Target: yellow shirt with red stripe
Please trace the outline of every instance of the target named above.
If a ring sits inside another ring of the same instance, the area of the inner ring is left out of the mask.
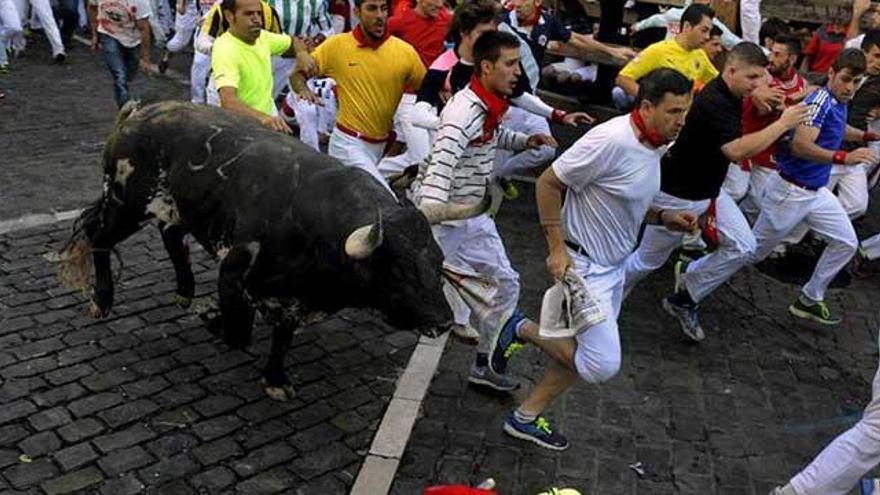
[[[386,137],[392,129],[394,116],[405,87],[419,88],[427,72],[416,51],[407,43],[392,35],[376,48],[362,46],[351,32],[332,36],[319,45],[312,54],[317,64],[320,75],[335,79],[338,102],[337,123],[342,127],[350,129],[371,138],[380,139]]]
[[[674,37],[670,39],[652,44],[643,50],[620,71],[620,75],[637,81],[655,69],[668,68],[676,70],[694,82],[694,90],[697,91],[720,74],[709,59],[705,51],[701,49],[687,50],[678,43]]]
[[[206,15],[202,28],[201,33],[206,34],[215,39],[226,32],[229,26],[223,15],[220,1],[214,3]],[[278,16],[274,9],[265,1],[261,1],[263,17],[263,29],[273,33],[282,33],[280,21]]]

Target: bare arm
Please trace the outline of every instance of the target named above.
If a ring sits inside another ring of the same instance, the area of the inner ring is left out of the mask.
[[[601,53],[605,54],[613,58],[618,59],[623,61],[627,61],[636,55],[635,51],[627,47],[613,47],[597,41],[591,37],[578,33],[572,32],[572,35],[568,43],[575,48],[583,51]]]
[[[150,67],[150,59],[151,35],[150,26],[147,18],[137,20],[137,27],[140,33],[141,39],[139,49],[140,47],[140,63],[142,71],[145,77],[149,77]]]
[[[279,132],[283,132],[289,134],[293,133],[287,124],[281,117],[269,115],[256,110],[242,102],[238,96],[236,88],[231,86],[225,86],[218,89],[220,99],[221,107],[233,113],[254,119],[263,125]]]
[[[297,58],[304,54],[308,54],[309,50],[305,42],[301,39],[295,36],[291,36],[291,44],[288,50],[280,56],[287,58]]]
[[[88,13],[91,35],[91,47],[94,51],[98,46],[97,17],[97,6],[92,4],[89,1],[88,6]]]
[[[547,168],[539,178],[536,185],[536,197],[540,222],[547,242],[549,255],[547,259],[547,269],[556,279],[562,279],[567,269],[573,264],[565,246],[565,237],[562,227],[561,218],[562,199],[566,186],[558,179],[552,166]]]
[[[806,118],[808,107],[802,104],[785,108],[781,117],[770,125],[760,131],[743,136],[722,146],[721,150],[727,158],[733,162],[739,162],[756,154],[769,147],[786,132],[796,126]]]
[[[844,137],[844,140],[850,142],[857,142],[861,143],[865,141],[864,140],[865,131],[855,127],[847,125]]]
[[[843,154],[843,161],[835,160],[835,156],[839,150],[829,150],[819,146],[815,143],[819,133],[819,128],[808,126],[800,126],[795,131],[791,146],[792,153],[796,156],[803,159],[818,163],[834,163],[844,165],[855,165],[863,163],[875,163],[876,157],[872,151],[868,148],[860,148],[851,152]]]
[[[639,89],[639,85],[636,81],[631,78],[622,75],[618,75],[616,79],[616,85],[622,88],[625,92],[631,96],[637,96]]]

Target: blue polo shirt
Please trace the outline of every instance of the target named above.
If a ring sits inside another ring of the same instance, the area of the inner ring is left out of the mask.
[[[841,148],[844,138],[847,125],[847,105],[837,100],[826,86],[814,92],[805,99],[805,103],[810,105],[809,121],[803,124],[820,129],[815,144],[827,150],[835,151]],[[797,157],[792,154],[790,145],[781,146],[776,155],[777,168],[781,174],[799,185],[813,189],[817,189],[826,186],[829,180],[832,163],[818,163]],[[794,131],[790,131],[788,138],[789,142]]]
[[[550,41],[557,41],[563,43],[567,43],[570,39],[572,35],[571,30],[566,27],[552,16],[545,12],[541,13],[537,23],[532,28],[529,32],[520,26],[515,10],[506,12],[505,21],[516,33],[521,39],[527,43],[532,54],[539,64],[543,60],[546,49]]]

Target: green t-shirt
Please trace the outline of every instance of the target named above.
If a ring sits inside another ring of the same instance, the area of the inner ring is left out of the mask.
[[[238,98],[251,108],[269,115],[275,115],[273,97],[273,78],[271,56],[283,54],[290,48],[291,36],[278,34],[264,30],[253,44],[247,44],[228,31],[222,35],[214,42],[211,55],[212,71],[217,90],[223,87],[233,87],[237,89]]]

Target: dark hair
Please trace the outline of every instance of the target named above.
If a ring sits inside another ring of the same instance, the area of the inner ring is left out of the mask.
[[[358,8],[362,5],[361,4],[366,0],[354,0],[354,6]],[[386,0],[385,3],[389,10],[391,9],[391,2],[390,0]]]
[[[224,10],[229,11],[234,13],[236,9],[236,0],[222,0],[221,5],[221,9]]]
[[[789,52],[789,55],[793,55],[800,56],[802,49],[801,40],[797,36],[790,34],[781,34],[774,37],[774,43],[779,44],[784,44]]]
[[[770,38],[774,40],[778,36],[791,33],[792,30],[790,26],[782,20],[778,18],[773,17],[767,19],[761,26],[759,33],[760,42],[763,43],[766,38]]]
[[[712,27],[710,31],[710,38],[713,37],[719,37],[723,35],[722,31],[718,26],[713,23]]]
[[[639,80],[639,89],[637,97],[637,105],[646,100],[655,105],[659,103],[668,92],[674,95],[684,95],[690,93],[693,87],[693,82],[681,73],[673,69],[667,68],[660,68],[650,72]]]
[[[860,49],[852,48],[847,48],[840,53],[832,65],[832,68],[836,73],[844,69],[849,69],[853,75],[860,75],[865,72],[867,62],[864,54]]]
[[[759,66],[763,67],[767,65],[769,61],[761,48],[755,43],[743,41],[737,44],[729,53],[724,67],[735,62],[741,62],[751,66]]]
[[[509,33],[497,31],[488,31],[480,35],[480,36],[475,42],[473,49],[474,68],[475,74],[480,75],[481,71],[481,64],[483,61],[496,62],[500,56],[501,49],[505,48],[518,50],[520,46],[519,38],[515,35]]]
[[[863,52],[868,52],[872,48],[876,46],[880,46],[880,30],[873,29],[865,32],[863,40],[860,47]]]
[[[448,39],[453,42],[456,47],[460,44],[462,32],[469,32],[476,28],[478,25],[498,20],[500,15],[500,5],[494,0],[466,0],[456,8],[449,26],[448,35]]]
[[[711,19],[715,18],[715,11],[710,6],[702,4],[692,4],[685,9],[681,17],[680,24],[680,29],[684,29],[685,22],[694,27],[699,24],[705,16]]]

